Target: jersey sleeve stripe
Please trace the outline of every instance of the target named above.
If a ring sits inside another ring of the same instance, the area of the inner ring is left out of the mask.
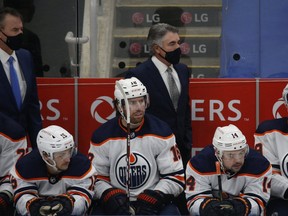
[[[31,195],[37,197],[38,192],[36,187],[32,187],[30,188],[32,189],[28,189],[31,187],[26,187],[24,188],[20,189],[22,190],[15,191],[14,196],[14,201],[16,204],[18,200],[24,195],[30,194]],[[26,190],[23,190],[24,189]]]
[[[253,134],[256,136],[264,136],[268,134],[277,133],[279,133],[285,136],[287,136],[288,134],[288,133],[286,133],[280,130],[274,129],[273,130],[269,130],[264,132],[265,133],[257,133],[257,132]]]
[[[74,187],[70,187],[66,190],[70,193],[76,193],[76,192],[84,195],[88,197],[88,199],[92,199],[92,195],[91,194],[87,189],[79,187],[73,186]]]
[[[239,173],[238,176],[247,176],[256,178],[260,177],[264,175],[268,172],[270,172],[268,171],[272,168],[271,165],[269,165],[266,170],[259,174],[259,175],[248,173]]]
[[[18,142],[26,139],[26,136],[23,137],[19,139],[13,139],[12,137],[8,136],[5,134],[0,132],[0,136],[2,136],[11,141],[12,142]]]
[[[263,198],[256,194],[252,193],[245,193],[247,194],[243,194],[240,196],[247,197],[248,197],[254,200],[259,204],[257,205],[261,205],[264,209],[264,207],[266,204],[266,202]]]
[[[126,140],[126,137],[112,137],[114,138],[110,138],[106,139],[103,141],[99,143],[97,143],[90,141],[90,144],[94,146],[101,146],[108,142],[113,141],[122,140]],[[143,136],[138,135],[137,137],[142,139],[143,138],[148,137],[152,137],[161,139],[166,140],[170,139],[175,135],[171,134],[170,135],[165,137],[163,136],[158,136],[154,134],[146,134]]]
[[[78,190],[79,191],[70,190],[66,192],[68,193],[73,196],[73,195],[77,195],[82,197],[86,200],[89,205],[91,204],[92,197],[91,196],[89,193],[82,193],[82,192]]]
[[[98,175],[97,176],[96,181],[102,180],[110,183],[110,178],[106,176]]]
[[[93,168],[93,167],[91,163],[89,168],[83,175],[79,176],[73,176],[75,175],[71,176],[64,176],[61,178],[75,179],[82,179],[86,178],[89,173],[90,173]]]

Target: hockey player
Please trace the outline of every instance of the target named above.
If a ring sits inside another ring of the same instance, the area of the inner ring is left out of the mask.
[[[13,191],[12,186],[9,180],[9,172],[19,158],[24,155],[27,151],[27,145],[26,132],[24,128],[19,124],[11,118],[0,112],[0,215],[7,215],[12,214],[13,210]]]
[[[191,215],[211,216],[230,215],[236,216],[259,215],[265,215],[265,206],[270,196],[270,191],[269,186],[271,178],[272,169],[270,164],[266,158],[254,150],[249,148],[245,137],[239,129],[232,124],[222,127],[218,127],[215,132],[213,139],[213,145],[209,145],[202,150],[199,154],[191,158],[187,165],[186,174],[186,191],[187,205]]]
[[[55,125],[53,125],[43,129],[38,133],[37,140],[38,149],[34,149],[28,154],[19,160],[11,171],[11,180],[14,190],[14,200],[16,208],[18,214],[23,215],[84,215],[89,207],[94,194],[93,189],[95,181],[95,169],[87,157],[78,152],[71,134],[64,129]]]
[[[146,215],[144,214],[157,215],[179,215],[178,208],[173,204],[171,204],[171,200],[182,192],[184,187],[184,171],[180,153],[175,142],[175,137],[167,124],[161,120],[149,114],[144,114],[149,102],[149,98],[145,86],[136,78],[133,77],[129,79],[123,79],[116,82],[114,94],[115,98],[115,105],[120,114],[113,119],[100,126],[92,135],[89,153],[97,172],[97,180],[95,186],[95,196],[99,201],[102,212],[98,210],[95,214],[108,214],[113,215],[126,214]],[[129,158],[129,165],[127,165],[127,154]],[[126,152],[128,147],[130,150],[130,154]]]
[[[288,211],[288,169],[287,165],[288,159],[288,117],[282,117],[284,118],[269,120],[265,121],[259,124],[257,129],[254,135],[255,141],[255,149],[259,150],[270,162],[273,168],[273,172],[271,184],[271,198],[267,206],[267,215],[277,215],[279,216],[284,215],[286,216]],[[282,93],[282,97],[285,105],[288,110],[288,83]]]

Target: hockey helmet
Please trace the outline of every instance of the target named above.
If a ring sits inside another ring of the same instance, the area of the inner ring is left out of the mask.
[[[118,80],[116,83],[115,87],[114,96],[116,101],[116,105],[121,115],[124,116],[124,112],[122,107],[126,104],[125,103],[124,97],[127,97],[125,98],[130,99],[140,97],[145,97],[146,104],[146,108],[148,107],[149,103],[149,96],[146,88],[139,79],[138,79],[134,77],[131,78]],[[122,90],[121,90],[118,85],[119,85],[121,86]],[[124,93],[125,95],[122,94]]]
[[[74,140],[72,135],[67,131],[61,127],[56,125],[52,125],[40,130],[37,137],[37,145],[40,153],[44,161],[49,165],[53,167],[57,166],[54,160],[54,153],[61,152],[72,148],[71,155],[76,153],[76,150]],[[52,164],[44,158],[47,157],[54,163]]]
[[[283,90],[282,95],[282,97],[286,106],[288,105],[288,83]]]
[[[234,125],[230,124],[230,125],[222,127],[217,127],[213,139],[213,145],[217,150],[221,152],[224,151],[230,151],[239,150],[247,147],[246,139],[245,137],[239,129]]]

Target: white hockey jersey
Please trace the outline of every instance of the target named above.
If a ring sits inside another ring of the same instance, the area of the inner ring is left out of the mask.
[[[27,215],[26,202],[37,196],[43,197],[54,196],[65,193],[68,193],[73,196],[75,200],[72,215],[84,215],[91,203],[92,198],[94,195],[95,173],[95,168],[87,157],[78,152],[76,155],[71,158],[68,169],[56,176],[54,175],[49,175],[47,171],[46,164],[43,160],[38,150],[33,150],[18,161],[11,171],[11,181],[13,185],[14,193],[14,200],[17,212],[22,215]]]
[[[11,184],[9,180],[9,172],[16,163],[19,158],[23,156],[27,153],[27,146],[26,131],[22,126],[12,119],[1,113],[0,114],[0,191],[6,190],[13,194],[13,190]]]
[[[146,113],[144,120],[136,130],[131,130],[130,151],[130,166],[131,170],[130,175],[130,195],[131,201],[136,200],[137,196],[146,189],[159,190],[166,194],[172,194],[177,197],[183,191],[184,185],[184,173],[183,166],[179,150],[175,142],[175,137],[167,124],[159,119]],[[95,189],[95,196],[98,200],[105,190],[112,187],[120,188],[126,190],[126,178],[127,164],[126,159],[127,139],[127,132],[120,122],[120,118],[116,117],[101,126],[93,133],[89,150],[89,154],[97,171],[97,179]]]
[[[266,203],[270,197],[270,191],[269,184],[271,179],[272,171],[271,165],[267,159],[251,148],[246,158],[243,166],[237,174],[230,178],[224,173],[221,174],[222,184],[222,192],[231,196],[239,196],[247,198],[250,202],[251,206],[251,210],[250,215],[264,215],[264,210]],[[193,157],[191,159],[188,163],[186,170],[186,191],[185,189],[188,209],[192,215],[199,215],[200,206],[203,200],[207,197],[216,196],[219,192],[218,176],[216,172],[216,167],[215,162],[218,161],[215,155],[213,146],[209,145],[203,149],[200,153]]]
[[[288,166],[287,168],[288,160],[288,118],[282,118],[278,119],[269,120],[265,121],[260,124],[259,125],[254,135],[255,141],[255,149],[259,150],[270,162],[273,168],[273,174],[271,184],[271,195],[277,197],[284,198],[284,194],[288,188]]]

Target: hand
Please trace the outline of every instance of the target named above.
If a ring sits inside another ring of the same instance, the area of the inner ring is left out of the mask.
[[[221,201],[217,198],[205,198],[200,207],[200,215],[207,216],[205,215],[214,216],[248,216],[250,212],[251,206],[250,202],[245,198],[237,197],[233,197],[235,198],[226,199],[222,201]]]
[[[9,193],[11,192],[4,193],[6,192],[0,192],[0,215],[9,215],[9,212],[13,211],[12,210],[13,206],[12,193],[11,196],[10,198],[7,193],[11,194]]]
[[[174,196],[169,194],[169,195],[162,193],[164,192],[159,191],[149,190],[145,190],[145,191],[139,194],[137,198],[136,207],[136,215],[156,215],[171,201]]]
[[[50,202],[46,200],[43,198],[42,198],[37,197],[33,198],[27,202],[26,207],[31,216],[48,215],[49,215],[51,206],[50,207]]]
[[[75,199],[71,195],[67,194],[62,194],[52,198],[50,202],[51,209],[50,210],[53,216],[54,215],[58,215],[62,216],[67,215],[71,215],[72,211],[73,211]]]
[[[127,200],[127,195],[125,191],[121,189],[115,188],[112,188],[105,190],[102,195],[100,200],[104,210],[106,214],[113,215],[131,215],[130,211],[129,213],[129,208]]]
[[[208,197],[210,198],[205,198],[203,202],[201,203],[200,208],[200,215],[203,216],[230,216],[234,215],[234,208],[232,203],[231,203],[227,200],[220,201],[220,199],[212,197]]]
[[[248,199],[246,198],[239,197],[235,197],[231,199],[230,200],[231,204],[232,203],[235,210],[235,216],[248,216],[250,212],[251,208],[251,205]]]

